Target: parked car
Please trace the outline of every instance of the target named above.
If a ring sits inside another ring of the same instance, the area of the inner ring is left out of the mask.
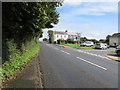
[[[81,46],[93,46],[94,44],[94,43],[90,41],[85,41],[87,42],[81,43]]]
[[[116,48],[116,53],[119,57],[120,55],[120,46],[119,44]]]
[[[83,46],[87,45],[84,43],[79,44],[82,46]]]
[[[107,49],[108,47],[109,46],[105,43],[96,43],[95,48],[102,49]]]

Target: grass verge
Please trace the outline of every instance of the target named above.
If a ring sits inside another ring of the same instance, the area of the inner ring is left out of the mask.
[[[116,51],[110,51],[110,53],[116,53]]]
[[[69,46],[77,48],[86,49],[94,49],[95,47],[96,46],[88,47],[83,47],[78,44],[63,44],[61,45]]]
[[[25,45],[24,52],[25,53],[22,53],[18,50],[15,48],[14,49],[14,55],[13,53],[11,57],[10,55],[10,60],[5,62],[2,66],[2,68],[0,68],[0,78],[2,81],[4,83],[9,80],[9,79],[14,77],[16,73],[20,71],[25,65],[27,65],[31,58],[32,59],[34,56],[35,58],[35,55],[39,52],[40,48],[40,43],[37,41],[38,42],[32,41],[28,43],[26,47]],[[14,44],[13,42],[12,44]]]

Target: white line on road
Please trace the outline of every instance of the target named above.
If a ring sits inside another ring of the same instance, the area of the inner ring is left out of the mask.
[[[98,57],[110,60],[112,59],[107,58],[107,57],[95,54],[83,51],[79,50],[78,51],[78,52],[82,52],[86,54],[87,54]]]
[[[71,54],[67,52],[66,52],[65,53],[69,55]]]
[[[60,51],[63,52],[69,55],[71,55],[71,54],[62,50]]]
[[[61,52],[66,52],[62,50],[61,50]]]
[[[100,68],[104,70],[108,70],[107,69],[101,66],[91,62],[86,60],[79,57],[75,57],[83,61],[95,66]]]
[[[54,48],[54,49],[59,50],[58,48]]]

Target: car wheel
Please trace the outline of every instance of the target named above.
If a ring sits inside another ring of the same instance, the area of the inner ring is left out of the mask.
[[[120,56],[120,51],[117,51],[117,55]]]

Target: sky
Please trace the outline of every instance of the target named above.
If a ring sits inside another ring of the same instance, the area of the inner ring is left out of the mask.
[[[80,32],[82,37],[86,37],[90,39],[97,39],[97,40],[101,39],[105,39],[107,35],[111,35],[118,32],[118,2],[114,2],[111,0],[111,2],[104,2],[101,0],[101,2],[96,0],[96,2],[91,0],[92,1],[88,0],[86,1],[84,0],[84,2],[80,0],[66,0],[62,3],[64,4],[60,7],[55,8],[60,15],[59,20],[59,22],[56,26],[55,24],[53,29],[52,27],[50,30],[63,31],[67,30],[71,32]],[[43,38],[48,38],[48,36],[47,32],[49,29],[44,29],[43,32]]]

